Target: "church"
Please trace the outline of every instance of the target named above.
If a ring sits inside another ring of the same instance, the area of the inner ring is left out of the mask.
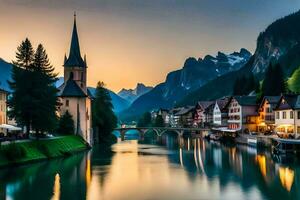
[[[76,13],[74,16],[74,22],[71,41],[69,53],[68,57],[65,55],[63,67],[64,67],[64,82],[59,88],[59,96],[61,103],[59,114],[62,115],[67,111],[72,115],[74,121],[75,133],[76,135],[80,135],[87,142],[92,146],[92,123],[91,116],[92,118],[91,107],[92,97],[89,92],[87,86],[87,64],[86,57],[82,58],[80,50],[79,39],[77,31],[76,18]]]

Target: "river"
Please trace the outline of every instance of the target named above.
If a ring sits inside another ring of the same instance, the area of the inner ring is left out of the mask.
[[[91,151],[78,154],[62,159],[58,159],[12,168],[0,170],[0,199],[15,200],[23,199],[34,200],[50,199],[55,200],[61,199],[66,200],[87,199],[98,200],[105,199],[109,200],[120,199],[132,200],[137,199],[224,199],[233,200],[247,199],[251,200],[268,199],[300,199],[300,166],[297,162],[285,163],[274,158],[269,151],[258,151],[254,148],[243,146],[227,146],[199,139],[192,139],[188,137],[179,139],[173,135],[167,135],[160,138],[147,138],[143,141],[139,141],[133,137],[129,140],[119,142],[112,147],[112,151],[104,151],[97,145]]]

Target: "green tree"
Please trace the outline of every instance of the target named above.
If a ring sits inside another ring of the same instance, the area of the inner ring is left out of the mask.
[[[58,134],[63,135],[69,135],[74,134],[75,130],[74,125],[74,121],[72,116],[67,110],[59,119],[58,127],[57,132]]]
[[[288,86],[289,90],[296,93],[300,93],[300,66],[292,75],[288,81]]]
[[[157,127],[164,127],[165,125],[164,120],[162,116],[163,115],[157,115],[155,119],[154,126]]]
[[[57,96],[58,89],[55,87],[55,83],[57,80],[57,75],[54,71],[54,67],[50,64],[47,53],[43,46],[39,44],[35,53],[32,70],[33,82],[34,87],[33,90],[33,96],[35,107],[32,122],[32,128],[36,130],[36,133],[43,133],[47,131],[52,131],[56,128],[57,122],[57,117],[56,113],[58,109],[59,103]]]
[[[271,64],[270,64],[266,71],[265,76],[265,78],[262,85],[262,92],[263,96],[276,96],[286,92],[286,83],[284,78],[284,74],[279,64],[277,64],[274,66]]]
[[[106,144],[111,143],[112,143],[112,133],[113,129],[117,126],[117,118],[114,113],[113,110],[113,104],[112,104],[110,95],[103,82],[98,82],[96,90],[95,98],[92,104],[92,114],[93,126],[97,128],[99,132],[99,142],[106,143]]]
[[[137,126],[140,127],[150,127],[152,123],[152,119],[151,114],[150,112],[145,112],[140,118],[138,121]]]
[[[13,61],[12,79],[9,83],[12,90],[12,96],[8,101],[8,106],[10,107],[9,116],[15,118],[20,125],[25,125],[28,135],[31,128],[38,133],[54,130],[57,123],[56,112],[58,107],[57,90],[54,84],[56,80],[56,74],[53,72],[54,68],[50,65],[47,54],[42,45],[38,45],[37,51],[34,51],[30,41],[27,37],[17,49],[16,57],[16,61]]]
[[[18,46],[16,54],[16,59],[13,63],[12,72],[12,80],[8,82],[12,91],[12,97],[8,101],[8,106],[10,107],[9,116],[14,118],[19,124],[25,127],[28,135],[31,127],[34,110],[35,108],[33,102],[34,102],[32,97],[33,93],[34,86],[32,76],[32,66],[34,58],[34,51],[30,41],[27,37],[25,40],[21,42],[20,46]]]
[[[247,95],[253,91],[257,91],[259,87],[259,83],[257,79],[254,77],[253,73],[250,73],[250,75],[246,76],[243,75],[243,76],[237,78],[234,83],[233,88],[233,95]]]

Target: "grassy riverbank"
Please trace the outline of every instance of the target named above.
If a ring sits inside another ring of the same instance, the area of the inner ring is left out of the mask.
[[[0,150],[0,167],[12,165],[16,165],[40,160],[66,156],[76,152],[82,151],[88,149],[89,147],[85,141],[80,137],[72,135],[74,136],[64,136],[56,138],[51,139],[37,140],[16,142],[4,145],[2,143]]]

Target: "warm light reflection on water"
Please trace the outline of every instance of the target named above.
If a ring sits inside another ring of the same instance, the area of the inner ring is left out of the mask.
[[[279,170],[279,177],[282,185],[287,191],[291,191],[292,186],[294,181],[294,176],[295,172],[291,169],[290,169],[287,167],[280,167]]]
[[[81,199],[96,200],[161,199],[165,200],[188,199],[198,199],[202,200],[219,199],[225,200],[238,199],[276,199],[300,199],[300,191],[296,188],[300,183],[299,173],[300,169],[299,164],[285,165],[274,161],[269,151],[260,151],[244,146],[228,146],[215,142],[210,142],[197,138],[179,138],[175,136],[170,135],[143,141],[132,140],[120,142],[112,147],[112,151],[104,150],[96,146],[92,151],[62,159],[53,160],[17,168],[0,170],[0,195],[0,199],[17,200],[27,199],[34,200],[48,199],[57,200]]]
[[[60,198],[60,183],[61,185],[60,181],[60,177],[58,173],[55,175],[54,184],[53,191],[53,195],[52,200],[59,200]]]
[[[257,155],[256,158],[256,160],[258,163],[259,168],[263,177],[266,178],[267,174],[266,161],[266,157],[263,155]]]

